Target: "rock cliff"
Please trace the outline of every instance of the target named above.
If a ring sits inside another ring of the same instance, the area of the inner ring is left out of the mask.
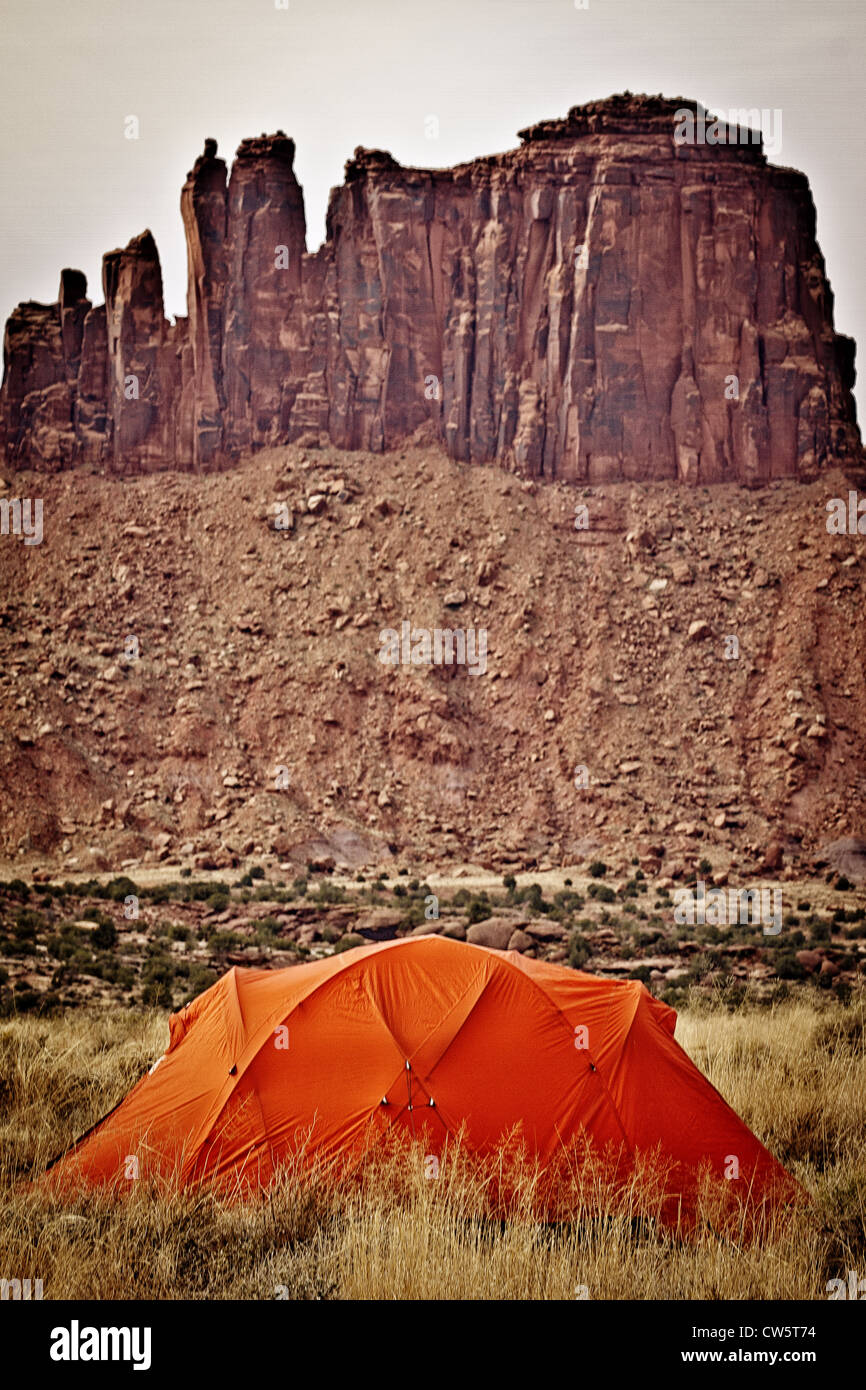
[[[624,94],[524,129],[518,149],[445,170],[403,168],[386,152],[357,149],[329,203],[326,241],[316,254],[306,253],[303,194],[293,172],[294,142],[281,132],[242,142],[230,174],[208,139],[180,195],[189,265],[188,319],[165,320],[158,252],[149,231],[103,258],[104,307],[92,308],[81,272],[64,269],[56,305],[21,304],[6,323],[0,439],[12,466],[59,470],[84,461],[129,474],[172,467],[210,471],[243,451],[325,433],[336,447],[383,451],[419,430],[461,461],[495,462],[530,476],[590,481],[677,479],[689,484],[801,477],[861,456],[854,404],[854,343],[833,330],[833,300],[815,235],[815,211],[805,175],[767,164],[758,133],[731,126],[723,143],[679,143],[676,113],[695,102]]]

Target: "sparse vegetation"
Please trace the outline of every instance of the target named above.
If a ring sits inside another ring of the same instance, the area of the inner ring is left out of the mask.
[[[313,864],[316,876],[300,875],[290,884],[245,875],[232,885],[215,876],[140,886],[126,876],[73,884],[44,884],[37,895],[21,880],[0,884],[0,1016],[51,1012],[97,999],[123,1005],[133,999],[177,1005],[195,994],[196,982],[237,963],[284,966],[332,952],[346,936],[361,942],[408,934],[425,922],[431,885],[398,873],[390,886],[381,873],[362,883],[332,878],[328,866]],[[546,896],[540,880],[517,887],[515,875],[505,875],[501,890],[457,884],[437,892],[440,916],[459,916],[467,928],[504,912],[514,914],[515,926],[536,916],[561,925],[565,935],[550,934],[526,949],[543,958],[583,967],[589,955],[570,944],[575,930],[587,944],[599,927],[610,935],[592,945],[593,969],[605,974],[609,962],[628,959],[639,972],[647,955],[674,957],[662,970],[643,970],[639,976],[653,992],[675,1001],[681,998],[682,978],[706,991],[748,984],[755,970],[763,973],[759,995],[769,1004],[785,991],[816,987],[844,1001],[866,971],[866,906],[853,896],[848,907],[836,905],[833,889],[820,887],[817,902],[804,916],[786,912],[780,938],[764,936],[760,925],[676,925],[667,887],[651,893],[652,883],[639,868],[617,884],[587,874],[579,889],[564,880]],[[370,909],[389,908],[388,924],[373,937],[357,929],[361,918]],[[747,966],[747,978],[730,974],[734,965]],[[140,900],[135,912],[128,912],[128,898]],[[266,903],[271,911],[262,917],[257,905]]]

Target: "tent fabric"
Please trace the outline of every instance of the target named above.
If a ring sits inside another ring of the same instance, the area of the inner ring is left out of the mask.
[[[349,950],[308,964],[274,971],[235,968],[171,1019],[169,1048],[120,1105],[59,1160],[50,1175],[112,1185],[151,1174],[177,1174],[183,1184],[223,1177],[267,1184],[281,1161],[299,1149],[327,1157],[358,1154],[370,1145],[370,1134],[396,1129],[423,1136],[430,1153],[460,1131],[473,1152],[489,1151],[518,1126],[530,1152],[547,1162],[577,1137],[628,1157],[656,1151],[669,1161],[683,1193],[702,1167],[722,1179],[736,1159],[738,1190],[760,1196],[779,1184],[789,1195],[794,1183],[673,1039],[677,1015],[636,981],[612,981],[526,957],[427,935]]]

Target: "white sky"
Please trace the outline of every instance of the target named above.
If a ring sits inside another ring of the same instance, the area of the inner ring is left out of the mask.
[[[84,269],[93,301],[101,302],[101,256],[149,226],[160,248],[168,313],[185,313],[186,265],[179,206],[181,182],[209,135],[229,162],[241,138],[282,128],[297,141],[296,172],[305,194],[309,250],[322,242],[327,196],[357,144],[388,149],[401,163],[442,167],[516,146],[518,128],[540,118],[564,115],[569,106],[624,90],[697,98],[710,108],[782,108],[784,144],[775,161],[807,173],[818,210],[818,235],[836,300],[836,329],[853,335],[866,355],[866,278],[861,229],[866,221],[866,163],[861,156],[865,0],[590,0],[586,11],[567,0],[290,0],[286,11],[270,0],[3,0],[0,111],[3,199],[0,208],[0,316],[27,297],[53,302],[62,266]],[[140,140],[124,139],[124,118],[133,113],[140,120]],[[425,137],[425,117],[438,117],[439,139]]]

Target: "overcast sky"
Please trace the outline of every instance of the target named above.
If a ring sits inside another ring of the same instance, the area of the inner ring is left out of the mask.
[[[179,206],[180,187],[207,135],[229,161],[242,137],[283,129],[297,141],[296,173],[304,189],[310,250],[323,240],[327,196],[356,145],[385,148],[404,164],[440,167],[514,147],[518,128],[540,118],[563,115],[571,105],[626,90],[696,98],[712,109],[763,108],[782,110],[782,149],[773,161],[805,171],[818,208],[818,236],[836,299],[836,328],[854,336],[866,354],[866,277],[862,231],[866,218],[866,163],[861,154],[866,4],[863,0],[595,0],[580,10],[572,0],[289,0],[285,10],[266,0],[4,0],[0,95],[3,195],[0,210],[0,315],[25,298],[54,301],[62,266],[84,269],[93,302],[101,302],[101,255],[150,226],[161,253],[168,313],[185,313],[186,265]],[[125,139],[123,122],[132,114],[141,122],[138,141]],[[438,138],[427,137],[430,115],[438,118]],[[866,387],[858,381],[862,419]]]

